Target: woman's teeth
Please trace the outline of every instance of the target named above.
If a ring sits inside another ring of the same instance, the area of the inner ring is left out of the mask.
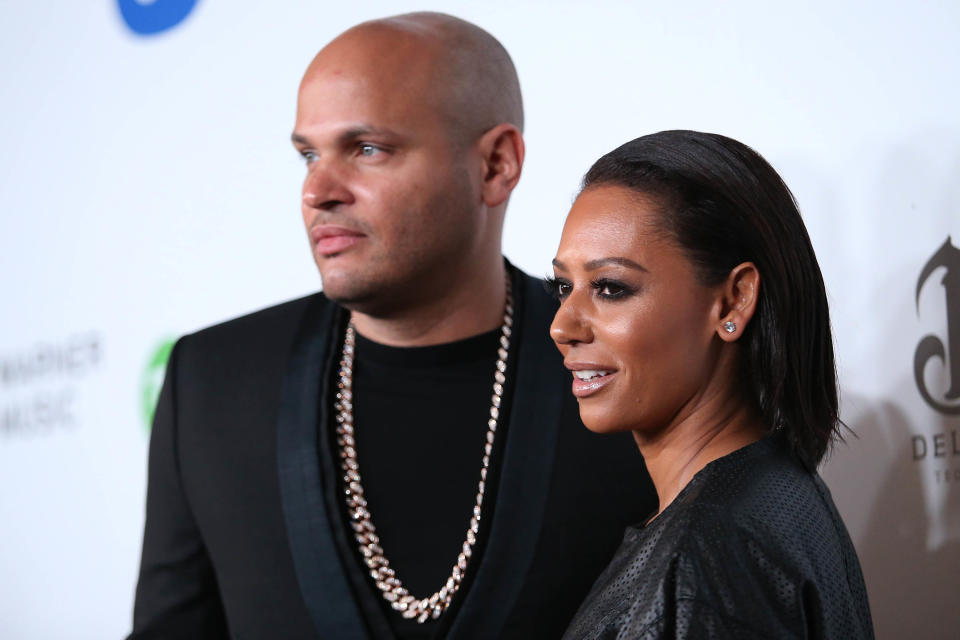
[[[574,371],[574,375],[581,380],[589,380],[596,377],[601,377],[609,374],[611,371],[603,370],[578,370]]]

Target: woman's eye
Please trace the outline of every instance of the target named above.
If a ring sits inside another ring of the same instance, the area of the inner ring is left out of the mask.
[[[619,286],[612,284],[608,284],[601,285],[600,292],[601,294],[610,297],[615,297],[624,291]]]
[[[608,299],[616,299],[624,297],[630,294],[631,290],[624,284],[610,280],[599,280],[592,283],[599,296]]]
[[[572,289],[572,285],[567,281],[550,277],[545,278],[545,285],[548,291],[551,295],[559,300],[561,300],[568,296]]]

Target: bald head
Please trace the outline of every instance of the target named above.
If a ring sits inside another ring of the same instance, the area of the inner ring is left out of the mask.
[[[452,137],[469,142],[498,124],[509,123],[523,130],[523,107],[518,77],[511,58],[505,49],[492,35],[473,24],[446,14],[422,12],[401,15],[367,22],[353,27],[329,43],[313,60],[304,77],[304,84],[317,74],[348,70],[368,74],[370,82],[391,82],[397,84],[395,98],[420,101],[449,125]]]
[[[458,326],[448,339],[479,333],[499,324],[502,308],[490,300],[503,300],[504,277],[501,240],[505,210],[523,166],[522,109],[517,75],[508,54],[494,38],[474,25],[443,14],[417,13],[364,23],[341,34],[315,56],[301,82],[292,141],[307,165],[301,208],[327,296],[361,315],[353,318],[359,331],[364,316],[388,322],[407,314],[433,313],[445,323]]]

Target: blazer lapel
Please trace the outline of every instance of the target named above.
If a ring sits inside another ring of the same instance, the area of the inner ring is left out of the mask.
[[[278,416],[278,468],[282,507],[295,569],[304,601],[320,637],[347,640],[366,640],[368,635],[342,565],[332,534],[331,520],[325,506],[323,481],[318,454],[319,423],[323,414],[322,404],[331,333],[337,329],[338,308],[319,295],[306,312],[289,359]]]
[[[564,388],[566,377],[548,332],[555,306],[537,281],[514,269],[513,278],[515,298],[520,316],[515,321],[516,378],[496,505],[489,539],[474,581],[450,631],[449,638],[499,638],[506,620],[517,600],[534,557],[541,531],[546,500],[550,487],[562,406],[562,396],[556,390]]]

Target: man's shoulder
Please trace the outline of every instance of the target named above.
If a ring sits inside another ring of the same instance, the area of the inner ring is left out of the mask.
[[[214,340],[229,339],[252,334],[264,338],[279,332],[288,332],[295,329],[310,310],[315,311],[333,304],[320,292],[266,307],[203,328],[189,335],[190,340],[204,342]]]
[[[323,318],[325,312],[332,308],[332,304],[321,292],[274,305],[215,324],[184,336],[177,343],[178,358],[202,370],[205,364],[216,364],[222,368],[228,363],[245,364],[286,356],[300,329],[311,322],[311,318]]]
[[[531,330],[525,333],[524,342],[535,336],[542,343],[541,347],[551,354],[560,357],[549,336],[549,326],[559,305],[558,301],[552,296],[548,292],[543,279],[530,275],[516,267],[511,265],[514,271],[513,283],[515,288],[515,296],[522,309],[523,322],[529,325]]]
[[[531,275],[516,267],[512,267],[516,270],[519,282],[521,282],[524,289],[524,294],[529,297],[533,304],[548,307],[554,311],[559,305],[559,302],[549,293],[543,278]]]

